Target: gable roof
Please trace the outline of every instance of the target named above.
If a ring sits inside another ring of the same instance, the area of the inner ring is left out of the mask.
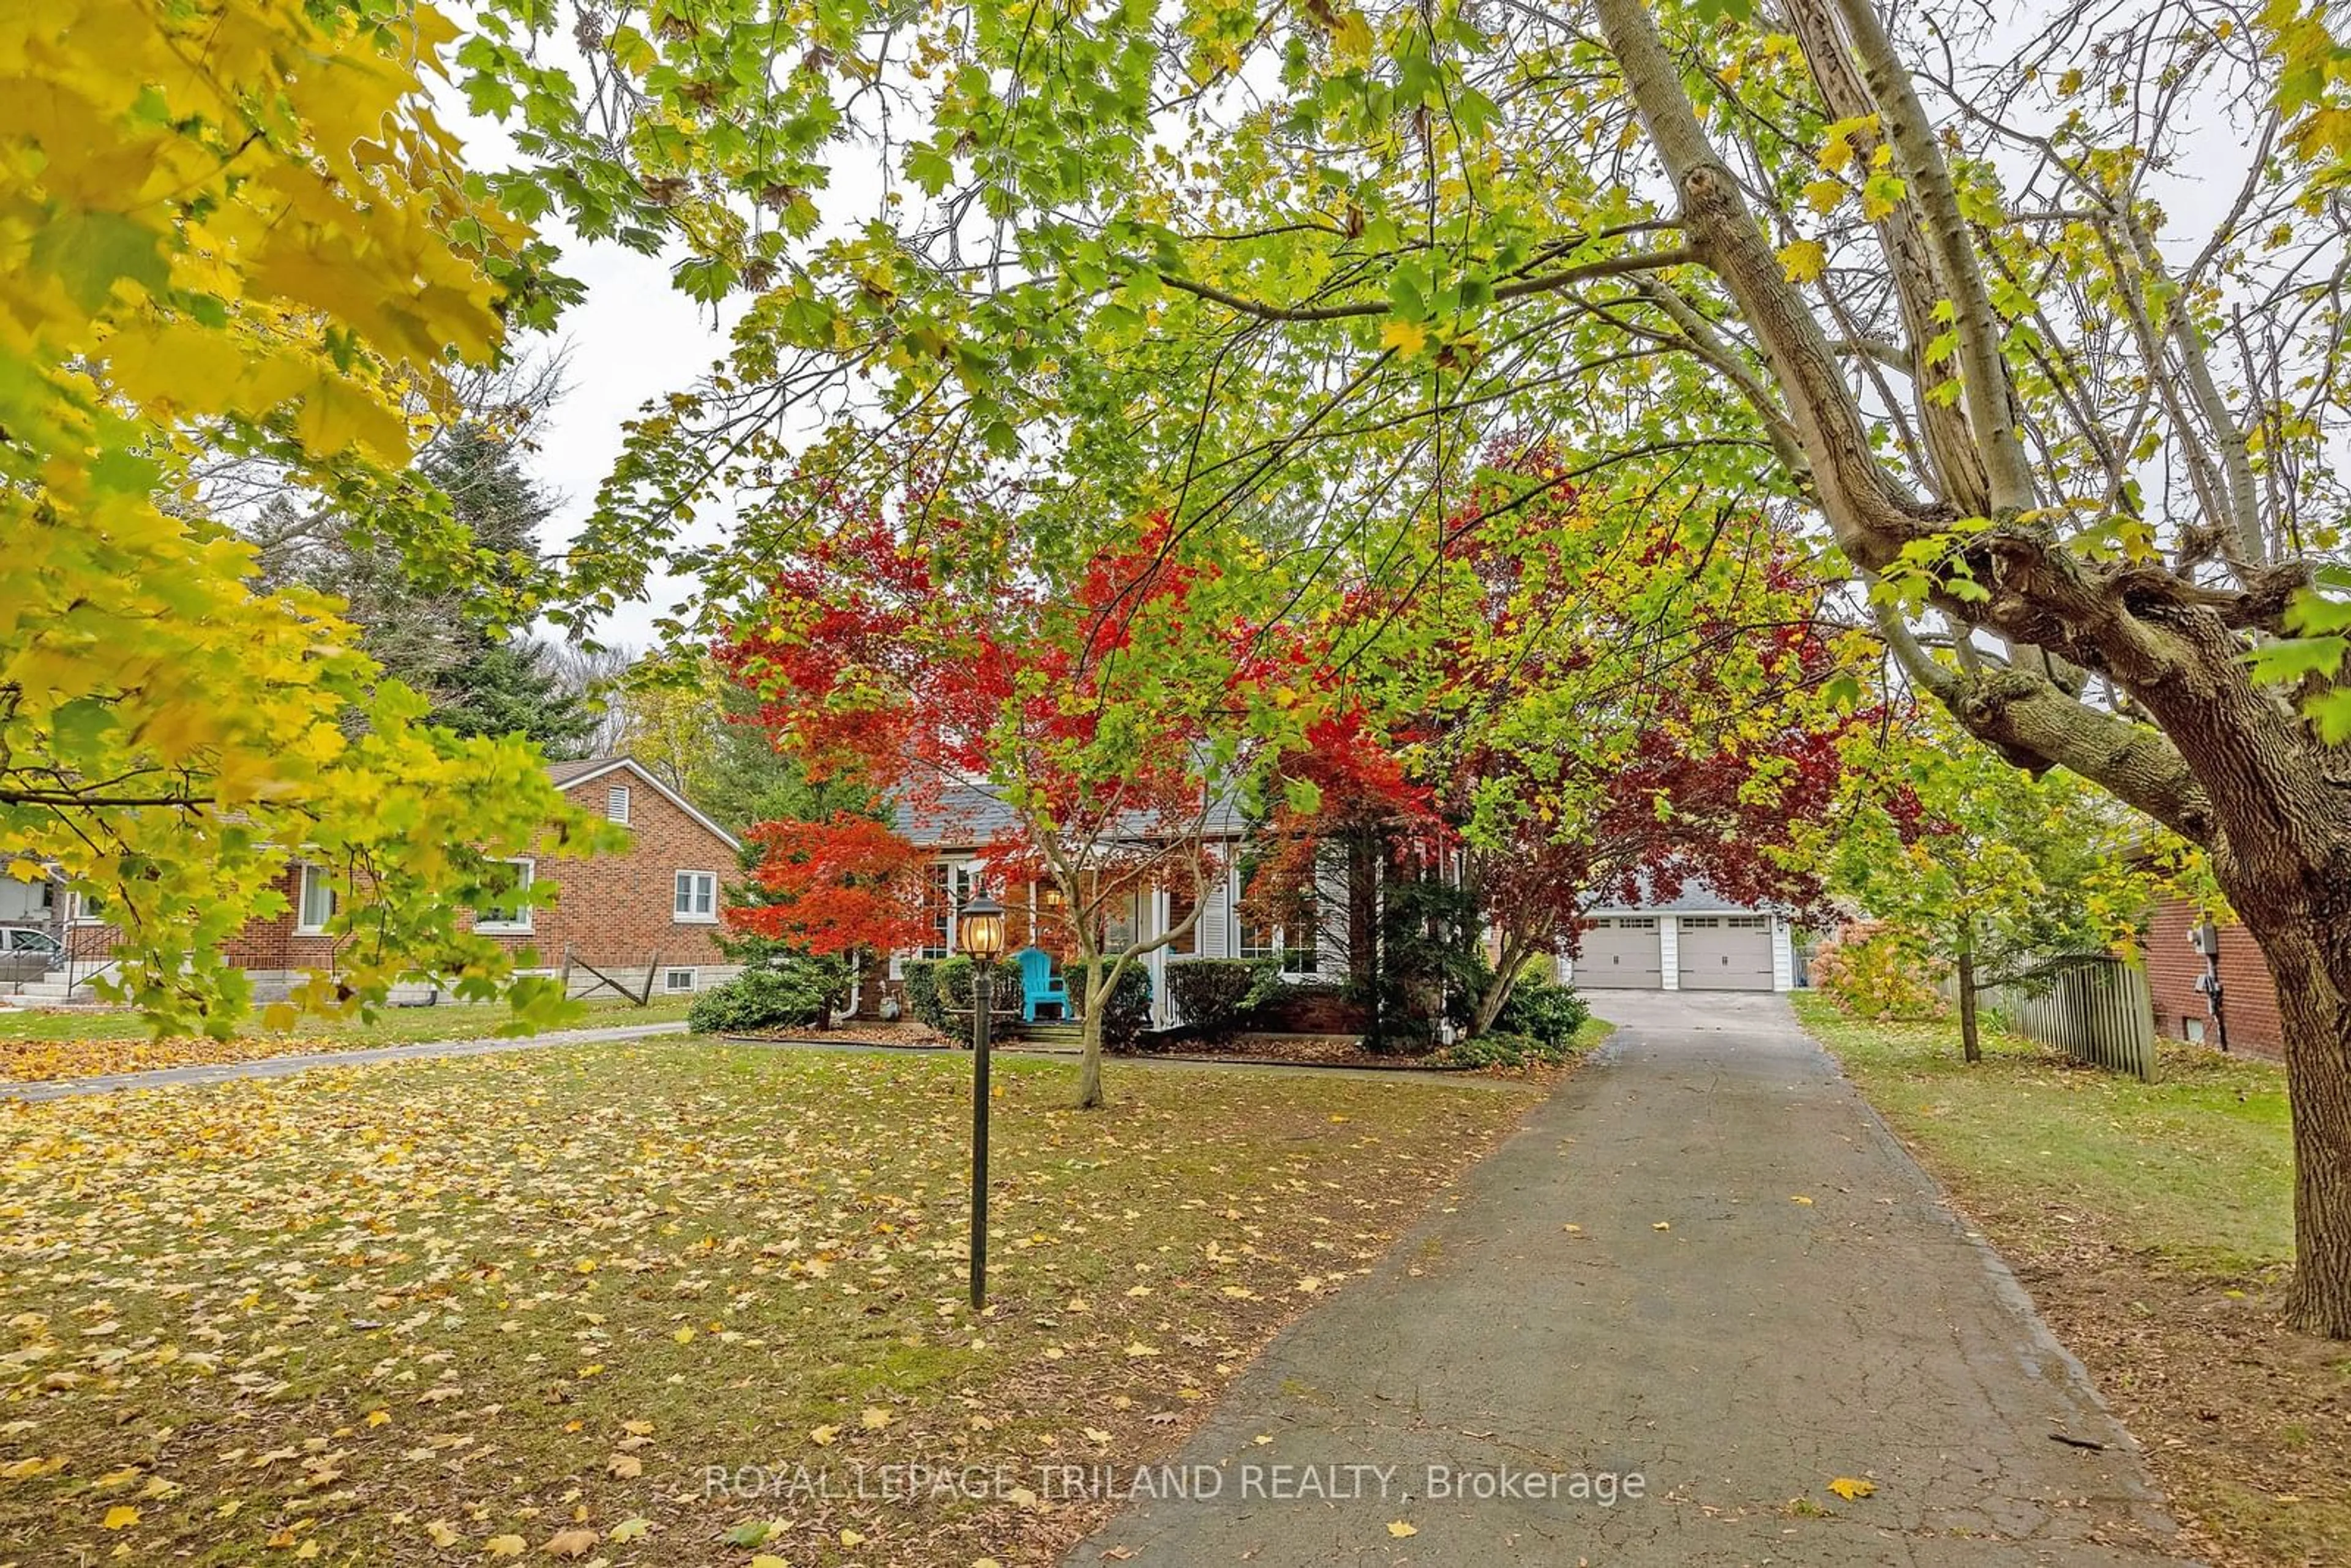
[[[1685,877],[1679,894],[1672,899],[1658,899],[1643,877],[1643,896],[1631,904],[1614,898],[1594,898],[1585,905],[1585,915],[1721,914],[1779,913],[1781,906],[1774,904],[1745,904],[1727,897],[1698,875]]]
[[[639,779],[732,849],[740,852],[740,841],[630,756],[618,755],[602,758],[550,761],[545,767],[550,783],[566,791],[617,771],[625,771]]]
[[[933,849],[966,849],[987,846],[1017,834],[1019,825],[1019,814],[998,796],[981,786],[957,784],[943,788],[935,800],[901,798],[893,802],[893,827],[914,846]],[[1228,799],[1217,802],[1206,815],[1202,831],[1211,839],[1245,833],[1249,825],[1237,801]],[[1155,836],[1144,813],[1136,812],[1116,829],[1119,833],[1144,839]]]

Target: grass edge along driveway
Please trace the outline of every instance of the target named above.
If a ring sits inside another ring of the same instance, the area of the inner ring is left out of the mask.
[[[2297,1335],[2279,1322],[2276,1292],[2292,1259],[2291,1159],[2284,1074],[2272,1063],[2164,1041],[2162,1078],[2152,1085],[2072,1063],[2059,1053],[2013,1036],[1988,1036],[1987,1061],[1971,1068],[1961,1060],[1956,1027],[1947,1022],[1886,1023],[1851,1019],[1820,996],[1798,995],[1795,1009],[1873,1104],[2006,1257],[2050,1322],[2142,1445],[2178,1512],[2212,1561],[2225,1565],[2351,1562],[2351,1347]]]

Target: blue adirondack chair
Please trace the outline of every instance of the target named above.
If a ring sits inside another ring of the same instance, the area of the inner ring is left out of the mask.
[[[1015,955],[1023,982],[1023,1022],[1035,1023],[1038,1007],[1046,1003],[1058,1007],[1061,1018],[1066,1020],[1070,1015],[1069,999],[1062,978],[1052,973],[1053,960],[1050,954],[1030,946]]]

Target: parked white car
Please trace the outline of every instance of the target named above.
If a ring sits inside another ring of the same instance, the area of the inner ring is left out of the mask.
[[[64,950],[56,937],[46,929],[26,926],[0,927],[0,982],[37,978],[64,962]]]

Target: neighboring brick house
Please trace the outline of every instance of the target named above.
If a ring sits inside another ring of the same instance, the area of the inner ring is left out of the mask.
[[[561,890],[552,904],[476,912],[472,927],[514,951],[532,950],[535,974],[571,971],[571,992],[582,995],[599,985],[597,972],[641,994],[649,977],[655,994],[704,990],[739,972],[718,949],[722,886],[737,867],[740,842],[631,758],[611,757],[549,764],[549,779],[580,810],[628,825],[632,841],[624,851],[586,859],[521,858],[517,874],[535,883],[556,882]],[[277,997],[305,971],[334,967],[334,942],[322,930],[333,909],[334,876],[325,867],[289,864],[278,885],[289,907],[282,917],[250,920],[226,946],[231,961],[250,974],[257,997]],[[114,931],[100,919],[75,918],[69,911],[67,925],[72,968],[26,987],[26,997],[82,1000],[87,978],[104,966]]]
[[[2152,997],[2157,1031],[2164,1037],[2219,1045],[2220,1037],[2210,1019],[2207,996],[2199,985],[2208,972],[2207,960],[2190,940],[2200,918],[2193,903],[2176,898],[2158,904],[2151,916],[2144,946],[2145,967]],[[2283,1060],[2283,1030],[2273,983],[2256,943],[2245,927],[2231,923],[2216,928],[2222,1008],[2229,1050]]]

